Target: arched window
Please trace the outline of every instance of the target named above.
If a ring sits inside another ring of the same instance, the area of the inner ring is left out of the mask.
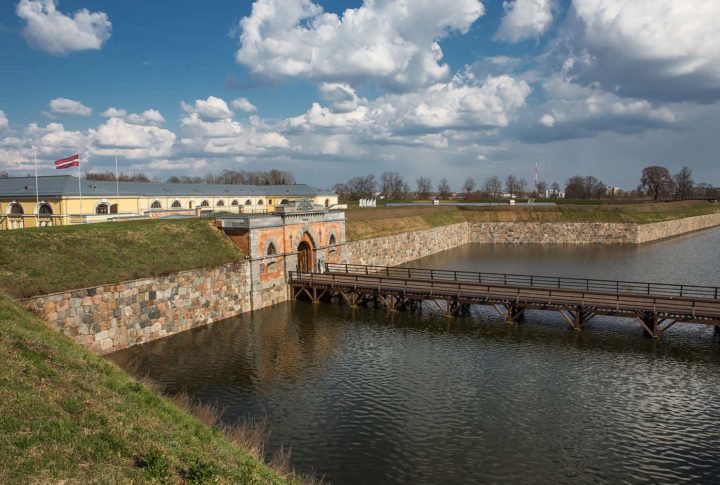
[[[156,201],[153,201],[151,205],[151,209],[161,209],[162,207],[161,203],[159,201],[155,200]]]
[[[239,205],[239,201],[237,200],[233,200],[231,204],[233,206],[237,206]]]
[[[275,272],[277,269],[277,262],[276,258],[269,258],[266,262],[266,271],[269,273]],[[268,256],[272,256],[277,254],[277,249],[274,243],[270,242],[267,249],[266,254]]]
[[[258,205],[263,205],[263,200],[259,200],[258,203]]]
[[[327,209],[329,206],[329,201],[330,203],[329,199],[325,199],[324,205]]]
[[[329,249],[329,253],[330,255],[334,255],[338,249],[334,246],[338,243],[334,234],[331,234],[328,243]]]
[[[252,205],[252,203],[250,199],[249,199],[245,201],[245,205],[248,206]]]
[[[15,214],[19,215],[24,214],[24,210],[22,206],[18,203],[13,203],[10,208],[10,214]]]
[[[224,207],[224,205],[225,205],[223,200],[219,200],[216,204],[216,206],[220,207]]]
[[[288,204],[290,203],[288,199],[282,199],[280,203],[281,205]]]
[[[181,208],[182,206],[180,201],[179,200],[175,200],[172,204],[172,208]]]
[[[203,200],[201,204],[201,207],[209,207],[210,205],[209,201],[207,200]]]
[[[101,203],[96,206],[96,214],[109,214],[109,205],[106,203]]]
[[[46,203],[41,203],[38,208],[38,214],[43,215],[52,215],[53,213],[52,209],[50,205]]]

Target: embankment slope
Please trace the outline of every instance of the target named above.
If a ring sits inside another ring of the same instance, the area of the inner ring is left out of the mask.
[[[13,231],[0,231],[0,291],[20,298],[141,278],[171,274],[186,270],[218,266],[243,259],[243,254],[206,220],[189,219],[164,221],[149,220],[30,229]]]

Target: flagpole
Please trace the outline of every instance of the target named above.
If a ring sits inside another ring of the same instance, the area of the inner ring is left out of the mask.
[[[117,154],[116,152],[115,159],[115,166],[116,188],[116,215],[120,214],[119,213],[119,188],[118,167],[118,161]]]
[[[36,200],[36,224],[38,228],[40,226],[39,199],[38,173],[37,166],[37,152],[35,147],[34,149],[34,160],[35,178]]]
[[[81,179],[80,160],[79,151],[78,154],[78,187],[79,191],[80,213],[80,222],[82,225],[83,221],[82,198]]]

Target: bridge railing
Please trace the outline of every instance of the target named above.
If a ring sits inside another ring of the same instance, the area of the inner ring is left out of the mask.
[[[615,293],[632,293],[665,297],[701,298],[715,300],[720,299],[720,291],[718,287],[630,281],[547,276],[446,270],[417,268],[390,267],[337,263],[328,263],[325,268],[327,272],[348,274],[381,276],[417,280],[440,281],[509,286],[514,286],[576,290]]]

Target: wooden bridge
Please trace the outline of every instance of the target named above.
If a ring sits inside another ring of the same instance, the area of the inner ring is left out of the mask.
[[[337,299],[351,306],[373,303],[392,311],[410,307],[424,301],[431,301],[450,316],[469,311],[470,304],[493,306],[507,322],[514,323],[522,320],[524,311],[528,309],[558,311],[574,330],[581,330],[584,324],[597,315],[607,315],[631,318],[639,322],[647,335],[658,338],[673,325],[680,322],[715,326],[715,333],[720,333],[720,290],[716,287],[540,276],[411,268],[386,267],[348,264],[326,264],[324,272],[289,272],[289,283],[297,299],[305,298],[315,302]]]

